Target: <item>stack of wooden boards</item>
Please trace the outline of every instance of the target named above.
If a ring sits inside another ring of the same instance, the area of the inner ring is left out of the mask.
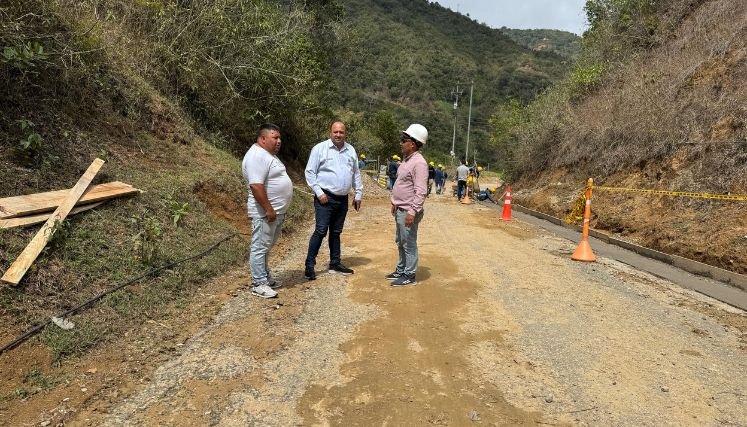
[[[45,223],[26,248],[11,266],[6,271],[1,280],[6,283],[13,285],[17,285],[27,270],[45,246],[54,233],[57,223],[64,220],[68,215],[91,209],[110,199],[136,194],[142,191],[120,181],[90,186],[90,183],[103,165],[104,160],[96,159],[72,189],[46,192],[0,199],[0,229],[41,223]]]
[[[0,198],[0,229],[37,224],[47,221],[51,214],[61,203],[70,191],[69,189],[4,198]],[[72,215],[98,206],[108,199],[126,196],[139,193],[141,191],[128,184],[116,181],[103,184],[89,186],[70,213]]]

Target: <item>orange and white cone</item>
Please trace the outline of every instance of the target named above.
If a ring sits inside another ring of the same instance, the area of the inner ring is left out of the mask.
[[[588,241],[591,204],[593,180],[590,177],[587,182],[586,200],[582,233],[582,239],[574,253],[573,253],[571,258],[576,261],[591,262],[595,262],[595,256]]]
[[[466,187],[465,197],[462,199],[461,203],[464,204],[472,204],[472,203],[469,192],[469,186]]]
[[[502,214],[500,220],[505,221],[512,221],[511,208],[511,194],[510,183],[507,187],[507,190],[505,196]]]

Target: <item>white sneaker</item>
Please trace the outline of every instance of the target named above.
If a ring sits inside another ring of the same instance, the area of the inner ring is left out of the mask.
[[[258,296],[262,298],[272,298],[277,297],[278,293],[266,284],[262,285],[253,287],[251,291],[252,294]]]

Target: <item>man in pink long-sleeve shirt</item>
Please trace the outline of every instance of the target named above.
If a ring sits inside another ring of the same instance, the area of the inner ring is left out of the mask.
[[[391,210],[396,222],[396,242],[399,252],[399,259],[395,271],[386,276],[393,286],[404,286],[416,284],[416,273],[418,265],[417,233],[419,224],[423,216],[423,206],[427,192],[428,168],[427,163],[419,151],[427,141],[428,133],[426,128],[419,124],[412,124],[402,134],[401,147],[403,155],[403,160],[398,169],[397,176],[392,192],[391,200],[392,206]]]

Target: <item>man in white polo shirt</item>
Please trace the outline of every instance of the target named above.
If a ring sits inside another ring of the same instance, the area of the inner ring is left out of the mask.
[[[277,156],[281,146],[280,128],[276,125],[268,122],[260,127],[256,143],[252,145],[243,159],[242,172],[249,189],[247,206],[248,214],[252,221],[252,236],[250,249],[249,262],[252,278],[252,294],[265,298],[272,298],[277,296],[276,288],[281,284],[272,278],[268,264],[269,255],[280,234],[281,226],[292,198],[292,183],[283,164]]]

